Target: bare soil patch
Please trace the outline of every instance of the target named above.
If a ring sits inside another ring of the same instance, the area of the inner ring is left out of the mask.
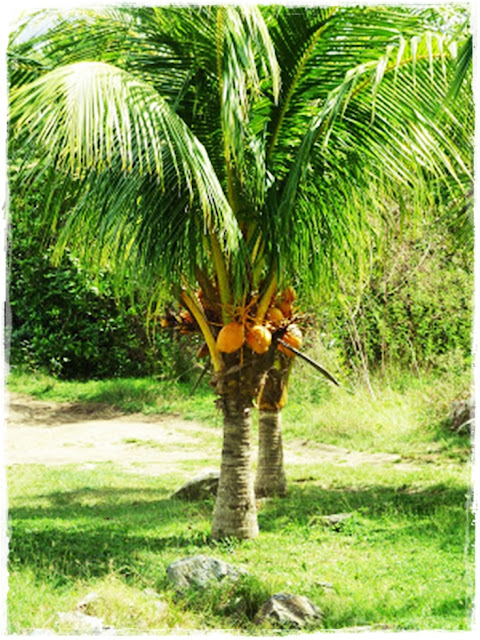
[[[124,414],[103,404],[65,403],[37,400],[29,396],[10,392],[8,396],[5,458],[8,465],[21,464],[65,465],[110,462],[119,463],[127,469],[154,475],[169,473],[182,467],[183,462],[197,460],[202,467],[206,462],[219,466],[221,451],[221,429],[217,426],[211,426],[169,415]],[[378,464],[399,463],[400,455],[351,451],[340,447],[304,441],[293,441],[285,446],[285,464],[309,464],[329,462],[344,466],[354,466],[362,464]]]
[[[204,460],[207,456],[204,446],[198,446],[206,432],[215,431],[218,439],[218,430],[209,429],[197,422],[184,420],[174,416],[149,416],[137,413],[125,414],[100,404],[64,403],[37,400],[27,396],[11,393],[7,407],[6,464],[29,464],[60,465],[80,463],[114,462],[129,466],[141,464],[149,466],[153,464],[152,472],[169,473],[182,462],[188,460]]]

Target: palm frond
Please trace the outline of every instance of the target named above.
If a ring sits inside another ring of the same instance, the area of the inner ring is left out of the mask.
[[[403,47],[426,33],[429,13],[426,9],[416,11],[400,7],[365,6],[356,8],[342,7],[320,11],[298,8],[280,8],[271,28],[284,80],[279,107],[273,115],[270,125],[271,136],[269,154],[274,165],[283,164],[287,174],[291,149],[301,144],[304,131],[318,110],[318,104],[324,103],[343,82],[348,72],[376,61],[376,81],[371,85],[373,89],[380,84],[383,74],[392,62],[392,52],[398,53],[399,60],[404,59]],[[296,42],[296,33],[301,34],[304,45]],[[291,80],[285,82],[285,75]]]
[[[455,200],[460,213],[471,183],[472,121],[468,91],[471,53],[466,44],[455,61],[449,33],[435,9],[379,6],[300,7],[173,6],[123,7],[75,11],[56,18],[51,29],[36,32],[30,44],[17,39],[12,48],[12,84],[35,78],[34,82],[13,92],[11,142],[25,177],[29,165],[35,174],[56,178],[53,190],[65,204],[51,207],[61,222],[61,244],[83,236],[86,246],[97,246],[96,260],[134,266],[153,287],[158,274],[178,283],[181,272],[192,278],[199,267],[213,278],[211,233],[218,237],[223,251],[222,269],[230,280],[226,299],[239,298],[249,288],[257,291],[268,272],[313,284],[333,273],[335,263],[361,269],[360,250],[368,223],[359,213],[368,210],[384,215],[383,195],[393,192],[410,193],[414,208],[434,190],[440,204]],[[33,138],[45,145],[32,147]]]
[[[152,272],[152,264],[158,264],[158,270],[168,282],[178,282],[181,272],[193,278],[195,267],[201,260],[205,261],[203,239],[215,235],[226,257],[241,250],[241,236],[237,224],[204,147],[155,90],[124,71],[107,64],[82,62],[56,69],[11,94],[11,126],[25,141],[14,160],[21,159],[33,148],[31,174],[39,174],[42,164],[50,171],[50,191],[61,188],[64,194],[58,201],[65,202],[65,192],[69,193],[70,208],[66,214],[50,206],[50,215],[63,223],[57,244],[60,252],[70,242],[83,244],[99,264],[114,260],[120,265],[135,264],[145,273]]]
[[[411,203],[420,202],[420,194],[439,189],[440,184],[455,193],[471,184],[472,130],[466,126],[467,118],[459,112],[455,116],[444,105],[454,61],[444,59],[443,52],[435,48],[435,42],[418,40],[413,47],[399,43],[398,50],[390,44],[382,56],[350,69],[342,80],[318,106],[289,166],[289,172],[271,193],[264,227],[270,250],[275,253],[274,259],[284,263],[278,268],[287,272],[298,270],[319,279],[333,261],[333,254],[338,264],[340,254],[332,249],[337,243],[345,254],[358,255],[361,235],[346,230],[356,228],[356,201],[364,198],[363,208],[368,207],[368,193],[373,199],[370,206],[381,212],[381,204],[375,204],[376,195],[382,184],[395,183],[400,190],[410,189]],[[317,194],[314,207],[304,206],[304,185],[309,185],[309,194]],[[314,244],[309,238],[324,239]]]
[[[228,204],[204,148],[155,90],[124,71],[104,63],[85,62],[58,68],[40,78],[33,83],[12,92],[11,116],[14,127],[20,130],[24,128],[31,132],[31,137],[47,148],[59,149],[58,168],[80,176],[85,169],[94,167],[100,170],[112,166],[118,158],[121,162],[121,171],[126,175],[133,173],[156,175],[160,189],[165,187],[165,173],[173,170],[177,178],[177,187],[185,186],[192,200],[194,191],[199,198],[205,221],[205,230],[216,230],[227,238],[231,247],[237,242],[237,229]]]

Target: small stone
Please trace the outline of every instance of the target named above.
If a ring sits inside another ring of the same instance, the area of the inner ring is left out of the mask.
[[[304,596],[294,595],[283,593],[279,593],[274,595],[262,605],[253,622],[258,625],[268,622],[274,627],[278,628],[283,627],[290,627],[299,628],[320,624],[322,617],[322,613],[314,603]]]
[[[243,570],[235,567],[215,558],[203,555],[199,555],[178,560],[167,567],[167,574],[169,579],[179,591],[194,587],[206,587],[210,583],[215,582],[219,582],[225,579],[237,580],[242,575],[247,573]]]
[[[211,496],[216,496],[218,487],[220,474],[218,470],[204,470],[204,471],[187,482],[170,496],[171,498],[175,498],[183,500],[200,500],[205,499]]]
[[[452,404],[449,417],[452,430],[460,434],[470,434],[472,430],[472,426],[474,421],[474,399],[472,397],[466,399],[454,401]]]
[[[89,608],[90,610],[90,605],[94,602],[98,601],[100,597],[98,593],[94,592],[91,592],[85,596],[77,605],[77,609],[84,613],[88,613]]]
[[[71,625],[76,632],[87,632],[91,634],[100,634],[110,628],[104,626],[103,619],[99,618],[100,617],[86,615],[78,611],[73,612],[61,612],[57,614],[61,622]]]
[[[334,590],[334,586],[332,583],[325,581],[316,581],[314,584],[327,590]]]
[[[346,520],[352,517],[353,513],[340,513],[336,514],[330,514],[322,517],[322,522],[326,525],[330,527],[335,530],[339,529],[341,524]]]

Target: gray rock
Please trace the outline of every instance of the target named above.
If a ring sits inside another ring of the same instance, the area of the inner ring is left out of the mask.
[[[320,515],[316,515],[312,516],[309,520],[309,525],[322,525],[327,526],[335,530],[340,530],[343,522],[347,520],[353,516],[353,513],[335,513],[337,514]]]
[[[185,500],[198,500],[205,499],[211,496],[216,496],[218,487],[220,474],[219,471],[211,470],[206,470],[201,473],[187,482],[175,492],[170,497]]]
[[[198,587],[203,588],[214,582],[219,582],[225,579],[236,580],[246,573],[245,571],[212,557],[201,555],[181,559],[171,564],[167,568],[167,574],[169,579],[174,585],[176,589],[181,591],[193,587]]]
[[[95,616],[86,615],[77,610],[73,612],[59,612],[58,617],[60,621],[72,627],[75,633],[82,633],[94,635],[107,635],[114,634],[115,630],[111,627],[103,625],[103,619]]]
[[[353,516],[353,513],[339,513],[337,514],[330,514],[323,517],[323,521],[325,525],[329,526],[333,529],[339,529],[341,524]]]
[[[316,581],[314,584],[326,590],[333,590],[335,589],[333,584],[327,581]]]
[[[313,626],[319,624],[322,619],[322,613],[314,603],[304,596],[294,595],[283,593],[279,593],[274,595],[265,602],[260,609],[255,618],[255,624],[259,625],[266,622],[270,623],[272,627],[287,627],[302,628],[306,626]]]
[[[77,610],[78,610],[85,614],[91,614],[91,609],[92,611],[91,605],[99,600],[100,598],[99,594],[95,592],[90,592],[80,601],[77,604]]]
[[[339,530],[344,522],[353,516],[353,513],[338,513],[334,514],[330,514],[321,516],[317,515],[313,516],[310,520],[310,524],[322,524],[331,528],[334,530]]]
[[[472,427],[474,419],[474,401],[472,396],[469,399],[457,400],[452,403],[449,419],[450,421],[452,430],[460,434],[470,434],[472,431]]]

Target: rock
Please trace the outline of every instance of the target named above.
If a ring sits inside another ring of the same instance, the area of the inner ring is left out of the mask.
[[[302,628],[306,626],[312,626],[320,623],[322,618],[322,613],[314,603],[304,596],[294,595],[283,593],[279,593],[274,595],[263,604],[256,616],[254,622],[258,625],[268,622],[274,627],[289,627]]]
[[[333,584],[327,581],[316,581],[314,584],[326,590],[334,590],[335,588]]]
[[[342,523],[353,516],[353,513],[338,513],[336,514],[331,514],[320,516],[321,515],[316,515],[311,518],[309,522],[310,525],[322,524],[331,528],[336,531],[340,530]]]
[[[213,582],[219,582],[225,579],[236,580],[246,573],[243,569],[239,569],[220,560],[212,557],[199,555],[178,560],[167,567],[167,574],[170,581],[173,582],[176,589],[181,591],[193,587],[198,587],[202,588]]]
[[[103,619],[95,616],[86,615],[78,611],[73,612],[60,612],[58,615],[60,622],[65,623],[72,626],[75,634],[80,633],[94,635],[114,634],[114,629],[103,624]]]
[[[94,592],[90,592],[80,601],[77,604],[76,608],[83,613],[87,613],[88,614],[91,610],[91,604],[99,600],[100,597],[98,593]]]
[[[220,474],[219,471],[211,470],[205,470],[195,477],[188,481],[169,497],[185,500],[198,500],[205,499],[211,496],[216,496],[218,487]]]
[[[330,514],[323,517],[322,519],[325,524],[334,528],[346,520],[352,517],[353,513],[339,513],[337,514]]]
[[[460,434],[470,434],[472,431],[472,427],[474,419],[474,402],[472,397],[462,400],[457,400],[452,403],[449,419],[452,430]]]

